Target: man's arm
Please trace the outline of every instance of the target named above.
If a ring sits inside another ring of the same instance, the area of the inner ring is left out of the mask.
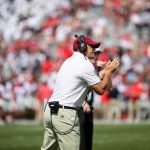
[[[112,84],[112,80],[110,79],[107,86],[106,90],[109,91],[111,91],[113,88]]]
[[[92,90],[94,90],[98,95],[102,95],[108,87],[108,83],[110,82],[111,78],[111,76],[116,70],[119,66],[120,65],[120,61],[118,59],[114,59],[111,63],[110,60],[106,65],[105,69],[105,73],[103,77],[102,81],[96,84],[91,86]],[[101,78],[100,74],[99,73],[99,78]]]

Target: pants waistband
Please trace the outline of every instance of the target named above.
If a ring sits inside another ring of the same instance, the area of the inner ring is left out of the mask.
[[[59,108],[68,109],[78,110],[74,107],[68,106],[67,106],[59,105]]]

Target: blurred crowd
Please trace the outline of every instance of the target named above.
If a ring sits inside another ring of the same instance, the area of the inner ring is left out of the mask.
[[[44,99],[51,96],[58,70],[65,59],[71,56],[73,52],[72,47],[75,33],[87,35],[98,41],[102,42],[101,48],[104,52],[100,55],[99,60],[104,61],[117,57],[121,60],[121,67],[112,78],[113,88],[112,92],[107,92],[101,96],[95,95],[94,110],[95,118],[104,120],[131,121],[137,120],[137,121],[150,119],[150,32],[150,4],[149,0],[62,0],[0,0],[0,120],[3,120],[7,123],[11,123],[15,119],[23,119],[21,118],[34,119],[41,122],[41,119]]]

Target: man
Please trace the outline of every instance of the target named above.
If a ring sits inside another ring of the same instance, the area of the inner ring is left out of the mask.
[[[94,90],[96,93],[100,95],[104,93],[107,87],[107,85],[114,71],[118,68],[120,63],[118,59],[115,59],[111,62],[107,62],[105,70],[105,74],[101,82],[99,75],[97,75],[96,71],[89,59],[94,58],[94,50],[100,46],[100,43],[92,41],[89,37],[81,35],[80,37],[76,36],[76,40],[74,42],[73,46],[74,54],[64,62],[59,71],[57,77],[54,90],[52,95],[45,109],[44,116],[44,130],[45,128],[43,146],[42,144],[41,150],[56,150],[59,146],[61,150],[79,150],[80,142],[80,138],[79,119],[77,115],[77,109],[82,107],[83,102],[90,89]]]
[[[92,150],[92,146],[93,132],[93,108],[94,94],[95,96],[94,91],[92,91],[87,95],[86,99],[83,104],[83,108],[78,111],[79,118],[80,124],[80,150]],[[101,70],[101,74],[100,77],[102,81],[102,79],[105,71],[104,69],[102,70],[103,65],[104,67],[105,62],[102,62],[98,61],[98,58],[100,54],[102,51],[100,48],[97,48],[94,52],[94,58],[90,59],[91,62],[94,66],[97,72],[100,72]],[[106,89],[109,90],[111,89],[111,82],[108,86],[110,86]]]

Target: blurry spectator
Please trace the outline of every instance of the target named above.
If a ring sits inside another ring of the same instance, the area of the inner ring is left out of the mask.
[[[43,61],[41,65],[42,71],[43,74],[47,74],[51,73],[52,69],[52,62],[49,56],[46,56],[45,60]]]
[[[3,81],[2,83],[1,81],[0,88],[1,98],[1,102],[3,105],[3,112],[5,113],[3,117],[4,117],[5,122],[9,124],[10,123],[12,123],[14,118],[13,117],[13,113],[15,109],[14,104],[15,103],[14,96],[12,89],[12,83],[11,83],[8,81]]]
[[[132,52],[133,51],[129,50],[127,51],[122,55],[121,60],[122,64],[121,71],[125,73],[126,72],[131,69],[133,62],[132,56]]]
[[[46,76],[42,76],[41,79],[40,83],[38,87],[37,92],[38,104],[37,113],[36,120],[39,122],[43,121],[42,120],[43,108],[45,102],[43,101],[47,99],[51,96],[52,92],[52,90],[49,86],[48,88],[47,81],[47,77]]]
[[[4,117],[4,113],[3,109],[4,105],[4,101],[2,95],[0,93],[0,121],[5,118],[2,117]]]
[[[108,113],[110,101],[109,93],[107,90],[101,97],[101,105],[100,106],[102,114],[102,118],[104,121],[108,121]]]
[[[109,93],[110,100],[108,112],[108,120],[111,121],[120,121],[121,117],[121,115],[122,111],[121,113],[121,108],[119,96],[119,92],[117,88],[117,87],[114,86],[113,88]]]
[[[132,119],[137,119],[135,120],[140,121],[141,117],[141,97],[143,93],[144,95],[145,91],[146,93],[144,85],[141,80],[140,75],[136,75],[136,79],[133,79],[130,86],[128,90],[130,91],[129,94],[129,104],[128,102],[129,106],[128,105],[129,113],[129,119],[134,120]]]

